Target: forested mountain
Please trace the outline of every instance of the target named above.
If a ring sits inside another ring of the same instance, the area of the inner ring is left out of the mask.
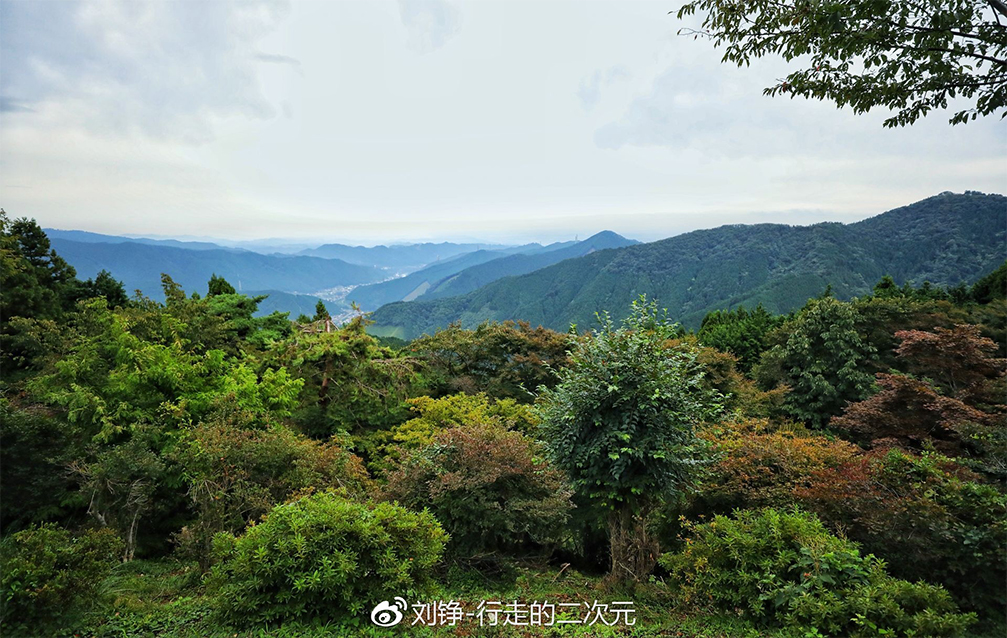
[[[600,249],[631,245],[637,243],[610,231],[604,231],[582,241],[556,243],[545,246],[533,244],[502,250],[480,250],[435,263],[404,277],[360,287],[353,290],[348,299],[357,303],[365,310],[374,310],[385,304],[400,301],[437,298],[464,293],[506,276],[524,274],[570,258],[585,255]]]
[[[420,300],[436,299],[464,294],[504,277],[526,274],[571,258],[587,255],[596,251],[633,245],[640,242],[627,239],[611,231],[603,231],[585,240],[553,250],[531,254],[515,254],[467,268],[456,275],[438,283],[419,296]]]
[[[886,273],[900,283],[955,285],[975,280],[1004,261],[1007,242],[1007,197],[967,191],[963,194],[944,193],[854,224],[826,223],[804,226],[770,224],[729,226],[692,232],[657,242],[603,251],[568,260],[523,276],[504,278],[464,295],[428,301],[389,304],[373,314],[375,334],[412,338],[457,321],[469,327],[486,320],[520,319],[561,330],[572,323],[589,326],[600,309],[625,308],[643,292],[669,309],[674,319],[695,328],[708,311],[742,304],[750,306],[761,303],[771,312],[789,312],[831,284],[834,295],[843,299],[865,293]]]
[[[225,278],[240,290],[279,290],[309,293],[336,286],[369,283],[383,279],[387,274],[376,268],[347,263],[337,259],[297,256],[265,255],[251,252],[224,250],[197,250],[131,242],[115,243],[87,243],[56,238],[51,240],[52,247],[84,277],[91,277],[105,269],[122,282],[128,292],[138,289],[152,298],[162,299],[160,273],[167,273],[186,290],[199,291],[204,290],[208,279],[214,274]]]

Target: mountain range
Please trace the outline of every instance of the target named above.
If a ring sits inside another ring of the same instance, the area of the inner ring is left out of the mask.
[[[967,191],[963,194],[944,193],[852,224],[825,223],[803,226],[773,224],[735,225],[696,231],[655,242],[593,252],[520,275],[501,278],[459,295],[387,304],[373,314],[372,333],[410,339],[457,321],[467,328],[487,320],[519,319],[566,331],[571,324],[590,327],[597,311],[609,310],[618,318],[640,294],[648,294],[686,327],[697,327],[705,314],[714,309],[762,304],[770,311],[782,313],[796,309],[831,285],[834,294],[841,299],[867,293],[883,275],[892,275],[898,283],[953,285],[973,281],[1001,264],[1007,256],[1007,197]],[[451,291],[446,281],[437,289]]]
[[[336,259],[359,265],[376,265],[402,272],[407,272],[419,269],[432,263],[480,250],[505,248],[504,246],[488,244],[459,244],[444,242],[396,245],[388,246],[382,245],[370,247],[338,244],[327,244],[314,248],[301,251],[299,255]]]
[[[76,269],[80,277],[89,279],[104,269],[123,282],[128,293],[137,290],[154,299],[162,299],[160,275],[166,272],[187,291],[205,292],[208,279],[214,274],[225,278],[240,291],[279,290],[291,293],[311,293],[336,286],[349,286],[380,281],[389,275],[380,268],[347,263],[341,260],[305,256],[267,255],[246,251],[211,248],[190,249],[167,245],[126,241],[113,243],[73,241],[56,236],[50,239],[53,248]]]
[[[610,231],[604,231],[582,241],[556,243],[545,246],[532,244],[501,250],[478,250],[436,263],[403,277],[355,288],[346,297],[367,311],[375,310],[385,304],[397,301],[427,300],[466,293],[503,277],[527,273],[572,258],[589,254],[597,250],[632,245],[638,243]]]

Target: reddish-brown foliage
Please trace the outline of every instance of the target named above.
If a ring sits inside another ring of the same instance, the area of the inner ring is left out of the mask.
[[[696,506],[705,511],[728,512],[735,508],[771,506],[780,507],[794,503],[794,489],[807,483],[816,472],[840,466],[856,457],[860,450],[854,445],[841,441],[831,441],[825,437],[805,431],[773,430],[765,420],[748,419],[711,426],[701,433],[702,437],[709,440],[718,460],[710,467],[697,496]]]
[[[849,431],[857,438],[868,443],[885,439],[910,448],[921,449],[925,441],[933,441],[939,449],[949,453],[959,451],[962,437],[959,428],[966,423],[986,424],[992,417],[954,397],[941,396],[929,383],[904,376],[878,373],[877,380],[882,390],[866,400],[849,405],[842,416],[832,418],[831,425]]]
[[[1007,360],[994,357],[996,345],[991,339],[981,336],[979,325],[957,324],[951,329],[935,327],[932,332],[916,330],[896,331],[896,337],[902,341],[896,352],[899,357],[907,361],[912,371],[931,378],[950,395],[967,401],[982,394],[988,381],[1004,375]]]

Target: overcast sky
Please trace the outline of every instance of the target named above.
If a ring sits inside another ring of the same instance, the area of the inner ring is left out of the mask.
[[[853,221],[945,191],[1007,192],[1007,125],[995,117],[952,128],[942,112],[903,130],[882,129],[883,112],[860,116],[826,103],[764,97],[761,90],[786,74],[786,65],[774,59],[742,69],[722,64],[710,43],[674,35],[681,26],[698,26],[698,17],[682,24],[673,14],[681,2],[459,2],[440,0],[385,2],[90,2],[1,0],[0,9],[0,203],[11,215],[35,217],[43,226],[111,233],[246,238],[283,237],[372,243],[398,240],[473,239],[504,241],[569,239],[608,229],[645,241],[728,223]]]

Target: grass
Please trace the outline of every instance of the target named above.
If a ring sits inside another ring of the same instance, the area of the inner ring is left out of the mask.
[[[436,590],[427,600],[459,601],[466,611],[474,610],[481,600],[512,601],[589,602],[634,601],[636,623],[632,626],[574,625],[552,626],[482,626],[473,618],[467,618],[454,627],[411,627],[411,610],[399,626],[386,629],[373,626],[368,613],[349,618],[326,618],[266,627],[235,627],[222,624],[216,616],[196,564],[164,559],[135,561],[119,565],[102,584],[93,609],[82,616],[62,618],[61,628],[35,628],[24,637],[85,638],[380,638],[409,635],[424,638],[524,638],[574,637],[583,638],[824,638],[818,633],[799,630],[765,630],[736,617],[678,608],[671,592],[658,578],[630,589],[611,588],[599,577],[586,575],[571,569],[515,567],[493,577],[457,566],[442,573]],[[19,634],[4,631],[4,638],[19,638]]]
[[[666,587],[657,580],[630,590],[609,588],[601,579],[569,569],[516,567],[494,577],[457,567],[445,571],[429,601],[459,601],[466,611],[473,611],[482,600],[511,601],[587,602],[634,601],[636,623],[632,626],[577,625],[547,626],[480,626],[476,618],[466,618],[455,626],[424,627],[411,625],[412,611],[396,628],[378,628],[371,623],[369,613],[353,618],[333,618],[254,628],[226,626],[218,620],[196,564],[167,560],[139,560],[119,565],[101,586],[93,609],[81,616],[62,618],[60,627],[36,628],[27,635],[60,638],[295,638],[379,638],[404,635],[437,638],[498,637],[539,637],[566,636],[586,638],[770,638],[789,634],[762,632],[739,620],[720,616],[699,616],[676,609]],[[4,638],[18,634],[5,632]]]

